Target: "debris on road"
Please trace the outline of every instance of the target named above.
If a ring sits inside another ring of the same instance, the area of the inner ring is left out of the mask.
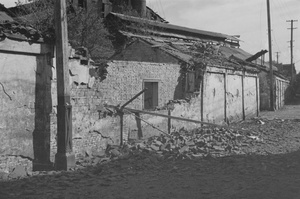
[[[246,131],[231,130],[227,128],[214,128],[204,127],[189,131],[182,129],[178,131],[171,133],[170,136],[163,135],[151,137],[145,140],[141,140],[131,141],[125,144],[125,146],[121,147],[108,148],[107,153],[113,158],[123,156],[120,154],[127,154],[141,152],[145,152],[158,155],[161,159],[190,159],[198,157],[207,157],[205,156],[219,157],[243,153],[241,149],[242,147],[251,145],[255,142],[263,142],[255,132]]]

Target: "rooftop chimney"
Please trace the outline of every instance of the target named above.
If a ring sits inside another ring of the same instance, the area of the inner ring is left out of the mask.
[[[134,9],[139,13],[141,17],[145,18],[146,16],[146,0],[131,0],[131,4],[133,9]]]

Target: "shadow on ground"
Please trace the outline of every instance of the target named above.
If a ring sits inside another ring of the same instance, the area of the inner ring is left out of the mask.
[[[279,199],[285,198],[294,199],[299,198],[300,194],[300,151],[283,154],[270,154],[266,156],[258,155],[237,155],[219,158],[215,158],[209,157],[201,159],[185,160],[154,160],[146,158],[138,160],[135,158],[130,158],[112,161],[105,164],[92,166],[80,170],[58,173],[54,172],[22,179],[10,181],[0,182],[0,198],[114,198],[118,199],[125,198],[131,199],[138,198],[219,198],[228,199],[239,198],[253,199],[266,198]]]
[[[300,94],[296,94],[296,95],[291,101],[286,104],[288,105],[300,105]]]

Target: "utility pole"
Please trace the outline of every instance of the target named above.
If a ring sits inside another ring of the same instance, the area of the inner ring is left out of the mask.
[[[288,20],[286,21],[291,23],[291,28],[287,28],[291,30],[291,38],[290,43],[291,59],[291,82],[295,81],[294,80],[294,74],[293,59],[293,30],[298,28],[294,28],[294,22],[297,22],[297,20]]]
[[[272,64],[272,45],[271,28],[271,23],[270,8],[270,4],[269,0],[267,0],[267,15],[268,29],[268,33],[269,51],[269,58],[270,78],[270,109],[271,111],[275,111],[275,106],[274,108],[275,103],[274,92],[274,78]]]
[[[75,156],[72,149],[72,107],[70,101],[69,71],[68,62],[69,55],[68,50],[68,40],[67,23],[66,0],[55,0],[55,20],[56,42],[56,63],[57,85],[57,97],[58,101],[57,112],[57,153],[55,156],[55,166],[57,170],[67,170],[70,168],[75,167]]]
[[[277,65],[279,62],[279,56],[280,52],[275,52],[277,61]]]

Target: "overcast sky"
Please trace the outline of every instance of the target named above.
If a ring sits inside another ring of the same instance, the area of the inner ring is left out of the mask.
[[[172,24],[193,28],[223,33],[233,35],[240,35],[241,42],[241,48],[253,54],[263,49],[268,49],[267,24],[267,12],[266,0],[147,0],[147,5],[163,17]],[[299,22],[295,22],[295,27],[299,28],[294,30],[294,60],[298,71],[300,71],[300,0],[270,0],[271,6],[272,34],[273,46],[273,59],[276,60],[275,52],[280,52],[279,57],[279,62],[290,63],[290,50],[288,41],[290,41],[291,33],[287,28],[290,28],[290,23],[287,23],[286,20],[299,20]],[[0,0],[1,3],[8,7],[14,6],[16,0]]]
[[[267,11],[266,0],[147,0],[148,6],[156,11],[167,20],[171,23],[187,27],[233,35],[241,35],[240,39],[244,42],[241,43],[241,48],[253,54],[263,49],[268,49],[267,20]],[[294,19],[295,20],[299,20],[299,22],[295,22],[295,27],[299,27],[299,28],[294,30],[294,62],[297,62],[296,65],[298,71],[300,71],[300,5],[300,0],[270,0],[271,6],[271,10],[273,50],[273,60],[276,60],[275,52],[280,52],[279,57],[279,62],[290,63],[290,50],[288,41],[290,41],[291,33],[287,28],[290,28],[290,23],[287,23],[286,20]]]

